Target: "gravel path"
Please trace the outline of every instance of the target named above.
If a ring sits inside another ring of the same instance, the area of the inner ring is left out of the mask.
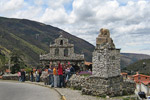
[[[82,95],[81,91],[77,90],[75,90],[68,88],[56,88],[57,90],[58,91],[66,97],[66,100],[123,100],[123,98],[127,98],[128,97],[128,98],[133,97],[135,97],[135,95],[127,96],[116,97],[110,98],[102,98],[94,96],[84,95]],[[131,100],[136,100],[134,99],[130,99]],[[129,100],[127,99],[125,99],[127,100]]]
[[[122,99],[118,97],[119,98],[102,98],[94,96],[84,95],[82,95],[81,91],[77,90],[75,90],[68,88],[56,88],[57,90],[63,94],[66,98],[66,100],[122,100]]]

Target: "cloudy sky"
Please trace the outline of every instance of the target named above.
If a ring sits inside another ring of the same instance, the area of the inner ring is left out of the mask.
[[[121,48],[121,52],[138,53],[149,54],[150,56],[150,0],[0,0],[0,16],[14,18],[23,18],[37,21],[52,25],[60,28],[76,36],[84,39],[95,45],[95,41],[97,36],[98,36],[100,28],[106,28],[110,30],[111,36],[112,37],[117,48]]]

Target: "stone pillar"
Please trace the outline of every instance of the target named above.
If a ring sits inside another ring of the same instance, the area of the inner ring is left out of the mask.
[[[93,69],[92,73],[94,77],[95,76],[105,78],[113,77],[121,75],[120,74],[120,50],[118,49],[110,49],[106,48],[104,49],[98,49],[93,52],[93,56],[92,60],[93,64]]]
[[[96,40],[96,45],[95,49],[93,53],[92,62],[93,63],[92,68],[92,75],[85,83],[85,87],[82,92],[85,94],[88,94],[89,92],[93,95],[99,95],[97,96],[104,95],[109,95],[111,96],[120,95],[122,94],[121,89],[121,79],[122,81],[120,74],[120,49],[116,49],[112,39],[110,38],[110,34],[108,29],[102,29],[101,28],[100,33]]]

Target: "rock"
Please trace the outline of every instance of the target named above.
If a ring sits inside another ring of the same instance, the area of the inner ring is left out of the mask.
[[[107,96],[106,96],[107,99],[111,97]]]

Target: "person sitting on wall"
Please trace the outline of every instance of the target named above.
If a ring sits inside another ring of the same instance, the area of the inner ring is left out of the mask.
[[[42,76],[44,83],[44,85],[48,85],[49,81],[48,83],[48,73],[47,69],[44,69],[43,73],[42,71]]]

